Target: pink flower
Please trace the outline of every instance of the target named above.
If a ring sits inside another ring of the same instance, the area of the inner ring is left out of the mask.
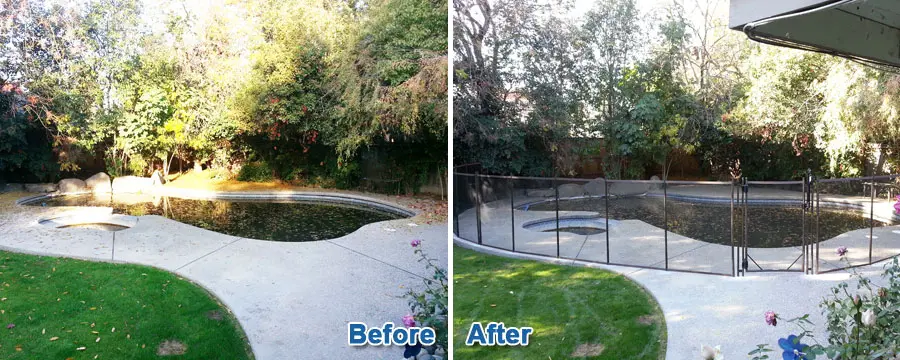
[[[848,252],[848,250],[846,246],[841,246],[836,249],[836,253],[840,256],[842,257],[846,255]]]
[[[767,324],[773,326],[777,326],[777,316],[775,312],[771,311],[767,311],[765,314],[765,320]]]
[[[12,323],[8,324],[6,327],[7,329],[11,329],[15,327],[16,325]]]
[[[410,244],[413,247],[417,247],[421,244],[421,240],[417,239],[413,240],[412,240]]]
[[[403,324],[407,327],[413,327],[417,324],[416,323],[413,316],[411,315],[407,315],[402,318],[402,320]]]

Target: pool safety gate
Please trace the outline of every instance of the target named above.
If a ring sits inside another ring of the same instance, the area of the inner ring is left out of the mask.
[[[728,276],[742,276],[757,272],[790,272],[817,274],[872,264],[900,254],[900,230],[891,230],[884,224],[900,220],[891,212],[899,174],[846,179],[817,179],[808,169],[800,181],[750,181],[745,178],[730,182],[696,181],[578,179],[553,177],[523,177],[482,175],[476,165],[455,168],[452,217],[454,233],[458,238],[485,246],[520,253],[602,264]],[[754,247],[753,239],[771,238],[764,218],[754,214],[754,209],[773,208],[800,213],[800,220],[783,241],[791,246],[775,247]],[[867,217],[868,228],[856,228],[831,240],[820,237],[820,214],[824,207],[849,209]],[[692,211],[684,202],[694,205],[718,206],[729,213],[697,224],[684,224],[679,212]],[[616,219],[609,202],[625,202],[635,198],[656,199],[636,212],[636,219]],[[670,230],[694,226],[714,228],[718,243],[701,238],[692,239]],[[847,257],[834,255],[835,249],[845,238],[851,253]],[[876,226],[875,217],[889,221]],[[577,209],[570,209],[572,202],[577,202]],[[568,205],[561,209],[561,201]]]

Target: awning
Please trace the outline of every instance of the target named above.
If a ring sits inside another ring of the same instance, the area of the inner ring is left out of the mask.
[[[900,69],[900,0],[730,0],[729,28],[742,31],[750,38],[763,43],[831,54],[878,66],[890,67],[894,70]]]

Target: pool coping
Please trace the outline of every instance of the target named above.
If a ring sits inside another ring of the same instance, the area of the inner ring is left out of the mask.
[[[398,204],[363,196],[329,192],[291,191],[292,190],[271,192],[251,191],[213,191],[162,187],[150,192],[123,192],[110,194],[143,194],[157,196],[177,197],[182,199],[203,200],[273,200],[329,202],[369,207],[407,218],[413,217],[422,212]],[[65,193],[54,192],[24,197],[16,200],[16,205],[23,206],[36,201],[63,196],[74,196],[92,194],[91,190]]]

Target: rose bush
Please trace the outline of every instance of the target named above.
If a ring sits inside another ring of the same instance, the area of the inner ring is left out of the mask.
[[[420,245],[422,241],[417,239],[410,242],[410,246],[414,248],[414,253],[419,257],[418,262],[424,263],[427,269],[432,272],[432,277],[423,279],[424,290],[409,289],[405,295],[408,300],[412,314],[403,317],[403,324],[408,327],[413,326],[430,327],[435,330],[436,340],[433,347],[426,348],[430,354],[440,351],[446,353],[447,346],[448,308],[448,278],[446,269],[439,266],[437,260],[428,257]],[[413,357],[420,352],[417,348],[406,349],[404,357],[408,359],[411,352]]]
[[[885,268],[882,278],[884,282],[864,277],[854,270],[852,276],[858,280],[855,293],[850,291],[850,284],[843,282],[832,288],[831,295],[820,303],[826,322],[828,337],[826,342],[822,343],[815,339],[810,328],[813,324],[808,320],[809,314],[786,321],[800,327],[800,335],[791,335],[778,341],[783,360],[811,360],[821,356],[829,359],[852,360],[870,359],[881,360],[900,359],[900,262],[896,256]],[[775,351],[766,344],[761,344],[748,354],[752,360],[770,359],[768,353]],[[765,320],[768,325],[776,325],[778,316],[770,311],[765,314]],[[848,252],[844,246],[835,251],[843,257]],[[802,343],[802,341],[813,342],[812,346]]]

